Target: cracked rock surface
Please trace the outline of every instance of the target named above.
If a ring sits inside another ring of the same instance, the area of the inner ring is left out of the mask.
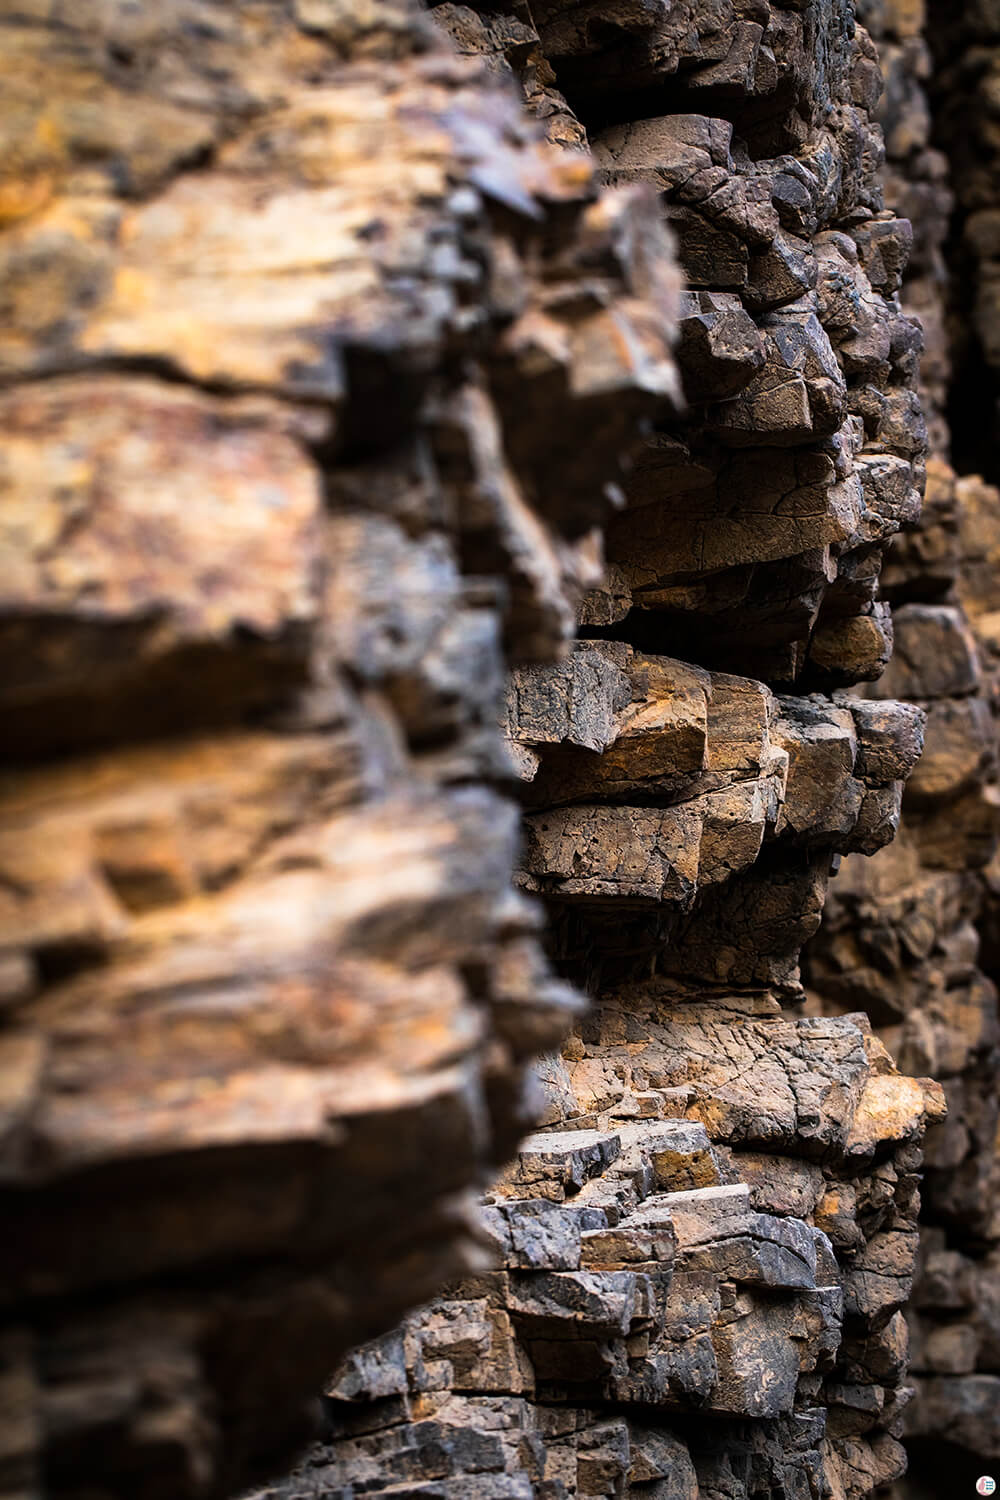
[[[213,1500],[286,1468],[310,1432],[309,1405],[336,1359],[481,1259],[471,1205],[526,1130],[528,1060],[556,1043],[578,1001],[541,955],[536,912],[510,888],[519,821],[498,723],[507,663],[556,659],[572,637],[579,595],[600,577],[600,525],[643,419],[675,389],[676,270],[650,191],[600,188],[589,159],[542,143],[515,94],[480,58],[461,58],[408,0],[358,7],[331,0],[166,0],[166,4],[0,5],[4,172],[0,185],[0,409],[0,640],[4,737],[0,792],[0,1389],[0,1493],[8,1500]]]
[[[986,5],[925,16],[911,0],[445,0],[183,0],[1,3],[0,698],[0,1198],[16,1233],[0,1236],[0,1500],[586,1500],[933,1500],[1000,1456],[1000,1237],[996,1086],[1000,949],[996,703],[1000,669],[1000,496],[968,467],[989,457],[995,333],[994,24]],[[320,1392],[321,1440],[304,1447]]]
[[[927,1134],[918,1271],[908,1319],[914,1399],[906,1412],[904,1433],[911,1456],[909,1473],[895,1491],[906,1500],[924,1500],[951,1487],[973,1488],[977,1477],[994,1469],[1000,1453],[1000,1362],[996,1310],[1000,1302],[1000,1171],[998,1167],[997,852],[997,561],[1000,556],[1000,494],[965,466],[985,464],[995,478],[995,420],[987,414],[991,379],[980,363],[989,356],[989,253],[978,232],[999,192],[987,125],[990,70],[995,69],[996,27],[984,7],[947,14],[941,9],[889,4],[871,6],[865,15],[877,38],[887,87],[879,110],[887,140],[886,197],[914,219],[914,249],[902,287],[903,303],[920,315],[927,340],[920,381],[932,439],[925,510],[919,529],[893,543],[881,579],[895,622],[896,654],[885,676],[866,693],[908,696],[927,711],[924,752],[905,793],[899,839],[869,862],[848,861],[833,889],[823,928],[810,949],[807,972],[813,1007],[829,1012],[862,1007],[902,1070],[940,1079],[949,1111]]]
[[[567,1041],[536,1068],[543,1095],[541,1125],[486,1197],[481,1231],[494,1266],[453,1280],[438,1299],[344,1361],[326,1386],[327,1434],[286,1481],[257,1495],[345,1500],[357,1494],[562,1500],[571,1496],[745,1500],[776,1496],[858,1500],[894,1482],[906,1463],[900,1440],[908,1401],[906,1306],[915,1277],[922,1134],[945,1115],[941,1084],[901,1072],[860,1004],[825,1016],[800,982],[800,950],[818,929],[832,867],[891,846],[928,722],[904,666],[883,692],[893,621],[877,582],[889,540],[919,518],[927,437],[916,387],[920,332],[897,298],[913,231],[882,203],[880,134],[871,122],[882,82],[872,40],[839,5],[598,6],[558,3],[522,7],[441,5],[432,12],[462,50],[514,79],[552,142],[588,141],[608,183],[655,191],[672,225],[686,279],[677,348],[686,408],[654,415],[621,483],[623,507],[606,526],[607,575],[580,605],[578,639],[568,659],[514,672],[504,715],[525,807],[519,888],[545,902],[553,961],[591,1000]],[[968,674],[969,630],[931,611],[899,626],[941,674]]]

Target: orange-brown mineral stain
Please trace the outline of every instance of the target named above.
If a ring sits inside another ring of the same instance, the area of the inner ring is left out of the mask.
[[[14,177],[0,178],[0,228],[16,223],[31,216],[46,206],[53,196],[54,182],[52,174],[47,172],[37,172],[26,177]]]

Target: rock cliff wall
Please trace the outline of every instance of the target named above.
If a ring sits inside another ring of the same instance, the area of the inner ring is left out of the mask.
[[[799,983],[799,951],[818,928],[829,875],[844,853],[882,850],[897,830],[904,784],[920,755],[925,717],[912,679],[870,698],[843,691],[881,678],[891,647],[891,613],[876,588],[887,543],[918,518],[926,436],[916,391],[919,331],[897,301],[911,227],[881,206],[879,138],[869,123],[882,86],[873,43],[846,10],[808,5],[703,11],[551,5],[513,12],[442,5],[434,12],[461,48],[516,76],[552,140],[576,145],[585,134],[609,182],[648,183],[663,196],[688,284],[677,347],[688,410],[655,422],[623,485],[626,507],[607,526],[608,578],[583,601],[579,640],[568,663],[514,674],[506,722],[524,782],[525,830],[520,887],[544,899],[558,968],[591,996],[591,1010],[542,1070],[545,1121],[487,1199],[485,1214],[501,1269],[454,1281],[443,1297],[346,1361],[327,1388],[329,1435],[278,1493],[295,1500],[365,1493],[559,1500],[564,1497],[866,1496],[902,1474],[908,1301],[915,1269],[921,1133],[944,1113],[940,1086],[900,1074],[860,1002],[826,1016]],[[942,697],[972,646],[967,626],[947,607],[929,620]]]
[[[913,1400],[904,1424],[914,1462],[900,1493],[918,1500],[951,1488],[969,1488],[1000,1459],[1000,1256],[1000,1164],[998,1160],[997,873],[997,610],[1000,605],[1000,494],[976,475],[960,477],[947,461],[993,463],[985,348],[994,333],[988,307],[989,264],[968,262],[997,191],[993,158],[986,150],[990,36],[987,13],[965,8],[948,17],[903,4],[873,7],[867,17],[878,40],[887,86],[880,110],[887,142],[886,199],[914,218],[914,249],[903,286],[903,304],[919,313],[925,332],[922,384],[932,449],[923,519],[917,531],[892,543],[881,586],[893,609],[897,653],[881,681],[865,690],[920,701],[928,713],[923,755],[906,789],[901,833],[893,845],[868,862],[848,861],[831,893],[821,932],[810,949],[806,980],[823,1011],[862,1006],[904,1072],[929,1072],[944,1082],[949,1117],[927,1134],[919,1268],[909,1319]],[[973,34],[979,41],[959,64],[958,39],[971,49]]]
[[[560,1037],[577,998],[545,966],[535,911],[510,886],[518,823],[498,722],[507,665],[564,651],[582,591],[600,575],[600,527],[641,419],[673,391],[676,273],[651,193],[598,190],[589,161],[537,143],[513,90],[495,84],[485,63],[455,57],[415,4],[324,0],[172,0],[149,5],[0,5],[3,100],[0,566],[4,774],[0,775],[1,1494],[125,1500],[222,1496],[288,1466],[310,1431],[306,1412],[335,1360],[482,1257],[472,1205],[524,1133],[526,1061]]]
[[[883,679],[869,691],[901,691],[921,701],[927,712],[924,752],[905,790],[901,831],[892,845],[868,861],[847,860],[831,892],[822,928],[808,950],[806,976],[816,1014],[863,1008],[903,1072],[930,1073],[944,1083],[948,1117],[926,1136],[918,1270],[910,1321],[910,1382],[916,1393],[904,1426],[918,1461],[903,1493],[916,1496],[938,1492],[946,1477],[970,1485],[1000,1457],[997,1310],[1000,1291],[997,1130],[998,1025],[996,984],[996,795],[995,654],[988,622],[996,607],[1000,495],[976,478],[959,480],[943,464],[930,461],[927,538],[937,566],[950,551],[955,571],[949,588],[933,587],[923,559],[901,557],[885,570],[905,599],[904,578],[918,600],[894,605],[896,652]]]
[[[954,1461],[999,1453],[996,1096],[1000,867],[995,857],[1000,495],[948,466],[970,462],[969,424],[948,428],[975,360],[956,338],[955,192],[987,349],[989,171],[966,169],[948,99],[976,73],[976,131],[989,133],[989,18],[942,24],[936,85],[917,8],[842,1],[493,0],[421,10],[407,0],[177,0],[155,6],[38,7],[0,3],[6,174],[0,181],[2,506],[5,765],[0,781],[0,1064],[5,1215],[0,1454],[2,1500],[213,1500],[254,1484],[257,1500],[569,1500],[858,1500],[886,1487],[920,1500]],[[324,1382],[325,1437],[284,1481],[314,1393]],[[903,1435],[921,1462],[906,1481]]]

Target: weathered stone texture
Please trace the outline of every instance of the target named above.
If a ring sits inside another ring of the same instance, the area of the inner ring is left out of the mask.
[[[638,428],[676,386],[671,350],[677,278],[652,193],[597,188],[590,160],[542,144],[515,96],[480,60],[456,57],[417,7],[395,0],[359,7],[327,0],[171,0],[151,5],[0,5],[4,172],[0,185],[0,408],[0,637],[5,768],[0,779],[0,1109],[2,1148],[0,1492],[6,1497],[210,1499],[286,1468],[308,1431],[307,1404],[338,1357],[482,1258],[472,1196],[509,1156],[530,1120],[528,1059],[557,1042],[578,1002],[541,956],[537,913],[510,888],[518,825],[498,719],[507,661],[555,659],[572,636],[580,593],[600,577],[600,526]]]
[[[608,576],[582,603],[579,641],[566,661],[515,672],[505,713],[526,807],[519,887],[545,900],[555,961],[592,999],[566,1044],[540,1067],[543,1122],[488,1196],[483,1215],[497,1268],[454,1280],[439,1299],[345,1361],[327,1386],[328,1437],[271,1496],[596,1497],[817,1497],[860,1500],[901,1474],[908,1302],[916,1263],[920,1138],[945,1112],[940,1084],[900,1074],[866,1014],[807,1015],[798,955],[819,924],[829,873],[844,853],[882,850],[892,838],[923,741],[925,713],[900,690],[857,698],[844,690],[882,678],[892,645],[892,618],[876,587],[888,540],[919,516],[926,439],[915,387],[920,336],[896,297],[912,234],[880,201],[881,140],[869,121],[881,86],[874,48],[848,9],[809,1],[801,6],[438,6],[436,14],[461,47],[515,77],[554,141],[588,139],[611,184],[654,188],[671,218],[688,282],[677,344],[687,411],[655,418],[621,485],[626,503],[607,528]],[[962,622],[930,612],[938,672],[969,682],[971,638]]]
[[[965,1451],[986,1472],[1000,1453],[995,1398],[1000,1367],[995,1326],[1000,1286],[1000,1169],[996,1082],[1000,1045],[996,987],[997,737],[995,714],[998,658],[991,622],[999,602],[995,559],[1000,533],[1000,493],[975,478],[957,480],[949,468],[934,460],[929,484],[926,551],[914,546],[886,571],[903,598],[907,581],[921,595],[949,602],[902,604],[895,609],[897,655],[876,691],[902,689],[921,700],[927,712],[924,753],[905,791],[901,832],[895,843],[869,862],[847,861],[833,889],[821,932],[809,951],[808,981],[825,1010],[863,1008],[904,1072],[929,1073],[942,1081],[949,1117],[928,1131],[918,1278],[909,1320],[914,1401],[907,1413],[906,1435],[920,1442],[921,1467],[934,1462],[934,1446]],[[901,1494],[922,1495],[919,1478]],[[949,563],[948,588],[935,587]]]
[[[934,1074],[945,1086],[949,1118],[928,1133],[918,1278],[909,1318],[913,1399],[905,1428],[916,1461],[898,1493],[916,1500],[949,1486],[969,1486],[1000,1457],[996,1307],[1000,1298],[1000,1170],[996,1086],[1000,1039],[997,1005],[997,631],[1000,494],[976,476],[958,477],[945,460],[992,464],[989,374],[978,365],[994,332],[981,297],[991,274],[987,259],[964,259],[977,245],[970,208],[999,192],[986,124],[991,22],[985,9],[934,10],[926,20],[922,7],[888,4],[870,8],[888,85],[881,109],[887,142],[886,199],[913,216],[916,234],[902,298],[921,315],[927,346],[921,379],[934,452],[920,529],[894,542],[883,572],[883,589],[893,606],[897,655],[872,694],[904,695],[922,703],[928,714],[923,755],[906,789],[900,838],[868,864],[850,860],[833,888],[824,926],[810,953],[808,980],[824,1009],[863,1007],[903,1071]],[[945,242],[954,191],[958,232]],[[962,316],[972,297],[979,300],[975,320]],[[954,421],[953,448],[945,417]],[[939,63],[931,68],[929,42]]]
[[[1000,1300],[996,968],[1000,951],[996,705],[1000,680],[1000,495],[950,467],[949,417],[994,356],[994,24],[982,6],[925,21],[908,0],[659,0],[495,0],[418,9],[406,0],[175,0],[151,6],[0,5],[5,174],[0,180],[0,563],[6,772],[0,778],[0,1036],[3,1196],[19,1232],[2,1240],[0,1491],[5,1500],[213,1500],[252,1484],[257,1500],[570,1500],[859,1500],[886,1488],[923,1500],[925,1475],[902,1481],[904,1436],[928,1452],[1000,1455]],[[285,1481],[308,1395],[324,1383],[325,1435]],[[976,403],[955,427],[955,460],[968,459]],[[968,277],[947,236],[954,191]],[[979,353],[954,333],[968,297]]]

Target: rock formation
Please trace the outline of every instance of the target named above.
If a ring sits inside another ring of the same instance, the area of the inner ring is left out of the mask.
[[[455,1280],[439,1299],[345,1361],[327,1386],[328,1435],[286,1483],[259,1492],[292,1500],[365,1494],[558,1500],[567,1497],[865,1496],[901,1474],[907,1335],[903,1313],[916,1265],[920,1136],[944,1111],[940,1085],[900,1074],[864,1011],[821,1016],[799,983],[799,950],[818,928],[829,872],[848,851],[871,855],[891,841],[926,722],[912,680],[868,698],[844,690],[880,678],[891,650],[891,616],[876,587],[886,544],[918,517],[926,436],[915,389],[920,332],[896,299],[911,233],[879,197],[880,142],[868,123],[881,87],[874,47],[846,10],[811,4],[712,11],[547,5],[513,13],[444,5],[434,12],[460,48],[515,76],[553,142],[577,145],[584,132],[609,182],[652,185],[667,206],[688,283],[677,346],[688,410],[655,421],[623,487],[627,504],[607,529],[608,577],[582,603],[579,640],[568,662],[514,674],[506,721],[524,783],[525,828],[520,887],[544,899],[559,970],[590,994],[591,1010],[542,1069],[544,1120],[487,1199],[485,1217],[500,1268]],[[972,649],[967,627],[948,607],[905,627],[928,630],[943,696]]]
[[[577,998],[545,967],[534,909],[510,888],[518,820],[497,719],[508,661],[550,659],[566,648],[581,591],[600,576],[600,527],[638,427],[673,392],[676,274],[652,193],[598,190],[588,159],[539,144],[512,88],[454,52],[408,0],[173,0],[147,5],[0,4],[3,109],[0,537],[5,771],[0,779],[0,1112],[3,1128],[0,1491],[4,1497],[221,1497],[287,1466],[309,1433],[308,1406],[337,1357],[482,1258],[471,1204],[525,1132],[527,1059],[558,1040]]]
[[[996,731],[993,715],[995,666],[988,621],[998,602],[995,563],[1000,535],[1000,494],[975,479],[958,480],[940,461],[931,461],[927,538],[936,565],[950,552],[957,574],[938,596],[916,550],[885,570],[903,598],[906,572],[912,589],[948,602],[899,604],[894,610],[897,651],[884,678],[868,691],[903,691],[926,707],[925,750],[906,788],[901,831],[894,844],[869,861],[847,860],[830,895],[821,931],[810,947],[807,981],[822,1012],[865,1008],[879,1036],[905,1073],[930,1073],[944,1084],[949,1116],[927,1132],[920,1263],[910,1322],[911,1380],[917,1395],[906,1416],[909,1437],[955,1445],[977,1460],[972,1480],[1000,1456],[1000,1362],[997,1358],[997,1308],[1000,1304],[1000,1176],[998,1172],[996,1072],[1000,1058],[995,973]],[[917,1478],[906,1494],[923,1495],[919,1475],[930,1459],[921,1445]],[[976,578],[976,552],[994,559]],[[938,1486],[955,1462],[928,1480]]]
[[[930,1073],[944,1082],[949,1118],[928,1132],[918,1279],[910,1312],[911,1381],[916,1393],[904,1422],[914,1460],[900,1493],[917,1500],[947,1488],[967,1488],[1000,1459],[1000,1168],[996,1083],[1000,1038],[997,1009],[997,693],[1000,536],[1000,494],[976,476],[959,477],[949,463],[989,460],[988,444],[970,445],[972,412],[966,408],[976,340],[990,336],[981,305],[974,338],[958,337],[956,317],[966,295],[989,280],[988,266],[975,271],[963,259],[977,238],[968,193],[975,176],[980,207],[991,176],[979,146],[983,95],[971,88],[968,70],[942,70],[940,53],[966,25],[986,25],[970,11],[933,17],[925,29],[939,57],[933,68],[920,7],[888,4],[870,10],[888,86],[880,109],[887,144],[886,199],[915,221],[914,250],[904,279],[903,304],[920,316],[925,332],[922,387],[932,446],[924,514],[918,530],[893,542],[882,576],[882,591],[893,607],[896,653],[884,677],[865,692],[919,701],[928,712],[923,755],[906,789],[901,835],[871,861],[848,860],[831,893],[821,932],[809,951],[808,978],[816,1010],[864,1009],[903,1072]],[[948,219],[955,199],[961,231],[948,238]],[[981,83],[987,55],[977,53]],[[953,446],[947,416],[955,419]]]
[[[77,8],[0,3],[6,174],[0,182],[3,632],[6,771],[0,779],[0,1039],[5,1235],[0,1500],[218,1500],[251,1486],[256,1500],[625,1500],[860,1500],[884,1488],[920,1500],[952,1454],[1000,1456],[1000,1189],[996,1148],[1000,924],[995,709],[1000,671],[1000,494],[964,471],[971,424],[948,424],[977,359],[990,363],[991,25],[986,13],[941,24],[935,90],[922,13],[904,0],[842,0],[484,0],[419,9],[415,0],[185,0]],[[323,1389],[324,1436],[283,1480],[308,1429],[306,1397]],[[959,148],[953,100],[973,77],[977,132]],[[978,298],[977,356],[953,334],[966,292]],[[951,188],[974,269],[958,291]],[[904,1435],[925,1466],[905,1481]]]

